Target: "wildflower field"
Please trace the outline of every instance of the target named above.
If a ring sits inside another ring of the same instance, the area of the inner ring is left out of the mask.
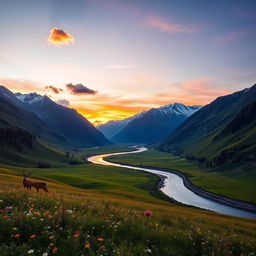
[[[220,255],[226,255],[251,256],[256,255],[256,220],[233,217],[183,206],[166,201],[154,189],[159,181],[157,177],[150,174],[132,170],[92,165],[87,163],[76,166],[69,165],[60,161],[58,166],[47,169],[41,169],[28,167],[6,166],[0,167],[0,256],[25,255],[39,255],[43,256],[56,255],[66,256],[87,255],[120,255],[124,256],[157,255],[161,256],[176,255],[207,255],[211,256]],[[49,185],[49,194],[42,191],[38,194],[35,189],[28,191],[22,187],[22,170],[31,171],[32,175],[31,179],[46,181]]]

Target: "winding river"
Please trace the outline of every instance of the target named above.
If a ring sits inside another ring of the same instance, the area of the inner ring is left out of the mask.
[[[218,202],[209,199],[196,194],[190,190],[185,186],[182,178],[177,174],[165,171],[155,168],[147,168],[136,166],[132,166],[123,164],[115,163],[104,160],[105,157],[127,154],[131,154],[143,152],[147,150],[144,146],[134,151],[127,152],[123,152],[107,154],[103,154],[89,157],[87,160],[95,164],[105,165],[125,168],[144,171],[158,175],[164,181],[160,189],[166,195],[175,200],[184,204],[194,206],[199,208],[208,210],[224,214],[241,217],[250,218],[256,218],[256,212],[249,211],[237,208]]]

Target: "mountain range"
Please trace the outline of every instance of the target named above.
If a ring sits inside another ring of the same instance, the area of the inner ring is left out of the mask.
[[[15,94],[3,86],[0,86],[0,103],[1,101],[0,114],[1,126],[17,128],[24,130],[31,133],[39,139],[49,144],[63,147],[73,149],[111,144],[100,131],[99,131],[85,118],[73,109],[65,107],[54,102],[48,96],[42,96],[36,93],[25,94],[17,93]]]
[[[162,140],[169,135],[172,131],[186,120],[189,116],[193,114],[201,108],[201,106],[187,106],[183,104],[178,103],[174,103],[157,108],[153,108],[123,120],[111,121],[105,124],[101,125],[97,127],[105,136],[109,138],[113,141],[117,143],[151,143],[158,142]]]
[[[171,152],[191,158],[196,158],[207,162],[212,165],[227,163],[236,163],[252,161],[256,162],[256,83],[254,86],[225,96],[220,97],[204,107],[190,117],[169,135],[169,137],[162,142],[158,148],[159,150]]]

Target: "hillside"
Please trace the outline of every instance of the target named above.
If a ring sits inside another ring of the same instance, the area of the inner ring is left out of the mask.
[[[134,170],[129,170],[113,167],[84,164],[77,166],[71,166],[62,163],[62,166],[48,169],[8,167],[0,168],[1,187],[0,196],[0,223],[1,227],[0,238],[0,250],[2,256],[35,255],[108,255],[131,256],[154,255],[158,256],[167,255],[200,255],[231,255],[251,255],[255,250],[255,220],[232,217],[189,207],[179,206],[152,196],[157,193],[154,188],[159,181],[157,177],[150,174]],[[38,195],[34,189],[27,191],[22,188],[22,178],[21,174],[23,170],[32,172],[31,180],[48,182],[49,194],[42,191]],[[153,215],[148,217],[144,215],[144,211],[150,211]]]
[[[2,85],[0,88],[0,98],[2,102],[1,106],[0,119],[14,126],[28,131],[46,143],[59,147],[71,149],[75,149],[87,147],[106,145],[110,143],[101,132],[100,132],[85,118],[76,111],[76,110],[59,105],[54,102],[47,97],[34,93],[24,95],[19,93],[14,94]]]
[[[151,143],[158,142],[165,138],[169,133],[182,123],[191,115],[197,111],[202,107],[200,106],[188,106],[178,103],[174,103],[156,109],[154,108],[144,112],[140,113],[129,119],[129,121],[121,131],[115,135],[112,139],[114,142],[123,143]]]
[[[160,150],[185,155],[189,158],[197,158],[201,161],[206,161],[208,165],[216,165],[226,163],[236,163],[251,162],[255,161],[256,155],[256,147],[255,110],[256,84],[250,88],[225,96],[220,97],[208,105],[204,107],[199,111],[185,121],[179,128],[174,131],[169,136],[159,147]]]
[[[65,143],[65,138],[61,136],[55,131],[50,128],[47,124],[36,115],[22,107],[20,107],[14,104],[6,98],[4,94],[2,94],[2,90],[0,90],[0,127],[6,128],[10,127],[14,127],[22,129],[27,131],[38,137],[38,138],[49,142],[50,143]]]

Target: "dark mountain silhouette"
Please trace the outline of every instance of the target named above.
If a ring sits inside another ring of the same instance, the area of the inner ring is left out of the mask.
[[[159,147],[160,150],[172,152],[194,158],[201,159],[201,161],[207,161],[211,164],[219,164],[229,162],[235,162],[252,161],[256,159],[256,118],[255,114],[256,84],[250,88],[232,94],[220,97],[204,107],[186,120],[183,124],[172,132]]]

